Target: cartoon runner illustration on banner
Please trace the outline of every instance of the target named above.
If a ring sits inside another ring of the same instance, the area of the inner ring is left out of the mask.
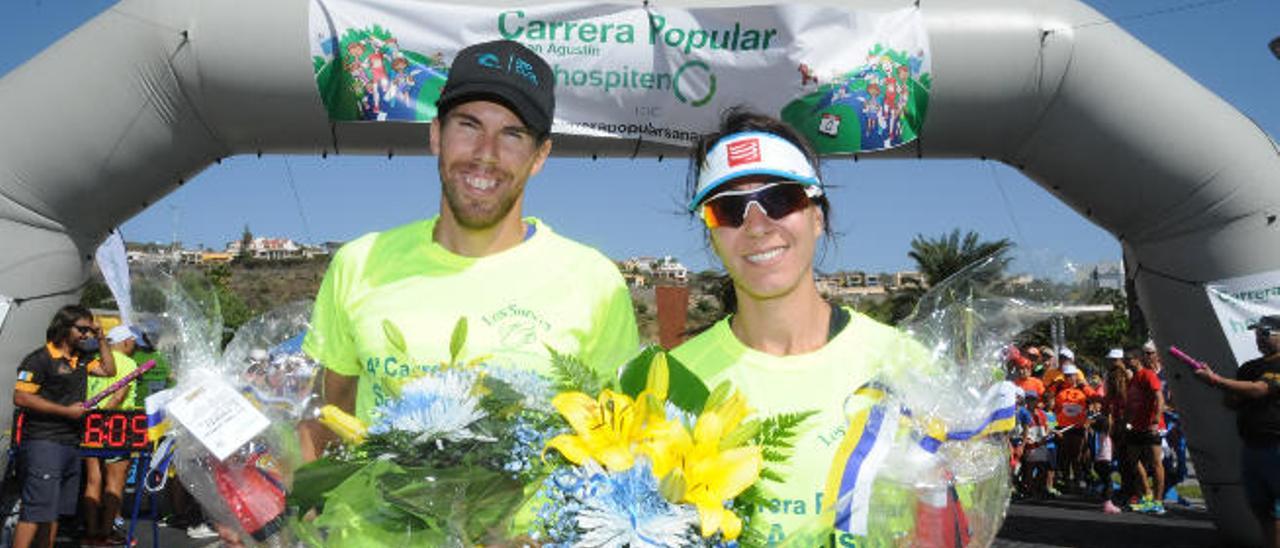
[[[910,54],[877,44],[867,53],[867,63],[846,73],[824,81],[820,75],[814,76],[806,63],[800,65],[801,87],[815,80],[820,82],[816,90],[793,101],[781,110],[783,119],[803,132],[821,153],[851,153],[888,149],[913,141],[918,135],[924,119],[928,95],[932,83],[931,74],[922,70],[924,53]]]

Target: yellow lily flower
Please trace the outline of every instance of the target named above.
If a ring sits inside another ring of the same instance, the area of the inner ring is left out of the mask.
[[[637,413],[640,409],[629,396],[604,389],[596,400],[580,392],[561,393],[553,398],[552,404],[568,422],[576,434],[562,434],[549,441],[546,448],[558,451],[575,464],[581,464],[589,459],[595,460],[610,471],[626,471],[634,465],[634,456],[631,446],[640,439],[640,421]]]
[[[737,496],[757,481],[763,466],[762,449],[756,446],[734,447],[721,447],[724,437],[736,430],[750,412],[743,397],[736,393],[721,404],[704,411],[695,424],[692,445],[684,456],[681,470],[686,487],[681,501],[695,505],[699,512],[702,536],[709,537],[722,530],[726,539],[733,540],[741,534],[742,520],[733,512],[724,508],[724,502]]]
[[[658,354],[651,363],[645,389],[634,399],[606,389],[595,399],[579,392],[565,393],[553,397],[552,404],[569,423],[575,433],[556,436],[547,445],[547,449],[555,449],[576,465],[592,459],[613,473],[633,467],[637,455],[645,455],[652,461],[654,477],[662,479],[674,474],[673,502],[692,504],[699,510],[701,535],[708,538],[720,530],[729,541],[739,537],[743,523],[735,513],[724,508],[724,502],[737,496],[757,481],[764,464],[761,449],[755,446],[736,447],[750,438],[749,430],[738,431],[751,411],[742,395],[736,392],[704,410],[698,418],[692,434],[681,422],[666,419],[665,406],[669,388],[669,373],[664,354]]]
[[[645,390],[640,393],[635,400],[624,394],[605,389],[595,400],[580,392],[563,393],[553,397],[552,404],[568,422],[576,434],[563,434],[552,439],[547,445],[547,449],[555,449],[576,465],[588,459],[594,460],[610,471],[625,471],[634,465],[635,456],[640,454],[667,455],[673,453],[669,448],[680,444],[679,434],[683,432],[683,427],[666,419],[664,407],[668,392],[669,374],[664,354],[658,354],[651,363]],[[666,471],[673,466],[668,459],[663,461]]]
[[[652,472],[655,478],[661,479],[674,470],[678,469],[693,446],[693,440],[685,426],[677,421],[662,420],[650,422],[644,431],[643,437],[638,451],[650,458],[652,465]]]

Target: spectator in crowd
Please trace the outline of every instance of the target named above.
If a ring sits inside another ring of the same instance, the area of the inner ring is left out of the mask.
[[[1045,387],[1041,380],[1031,375],[1031,363],[1024,358],[1020,361],[1015,363],[1012,371],[1013,377],[1012,382],[1021,389],[1024,393],[1033,391],[1038,395],[1044,393]]]
[[[124,543],[125,539],[122,531],[113,530],[113,526],[120,512],[126,477],[131,460],[128,456],[116,456],[104,458],[85,457],[85,480],[83,497],[86,535],[85,544],[97,546],[116,546]],[[86,396],[91,398],[136,369],[138,364],[131,358],[137,347],[137,336],[128,326],[118,325],[109,331],[106,339],[115,364],[115,375],[108,377],[95,377],[88,380]],[[132,382],[96,404],[96,409],[136,409]]]
[[[1044,438],[1048,456],[1045,482],[1047,494],[1051,497],[1058,497],[1062,495],[1056,485],[1056,464],[1058,460],[1058,455],[1060,432],[1056,415],[1052,410],[1054,402],[1052,393],[1047,393],[1042,396],[1040,405],[1044,413],[1048,431],[1048,435]]]
[[[1080,386],[1080,375],[1077,367],[1067,360],[1061,368],[1063,376],[1054,399],[1054,411],[1061,432],[1058,454],[1057,469],[1069,490],[1083,490],[1081,484],[1085,477],[1083,470],[1082,450],[1085,446],[1088,398],[1093,394],[1089,388]]]
[[[1141,359],[1144,366],[1156,372],[1158,377],[1162,383],[1162,390],[1166,408],[1172,406],[1172,394],[1169,384],[1167,383],[1162,361],[1155,344],[1153,340],[1147,340],[1141,347],[1142,352]]]
[[[1280,315],[1269,315],[1262,317],[1249,328],[1255,331],[1255,343],[1262,356],[1246,362],[1239,367],[1234,380],[1221,376],[1208,366],[1194,372],[1199,379],[1226,392],[1226,404],[1237,413],[1237,429],[1244,443],[1241,467],[1243,484],[1251,507],[1263,530],[1265,547],[1280,548]]]
[[[1056,390],[1056,386],[1063,376],[1062,367],[1066,364],[1074,361],[1074,354],[1071,349],[1064,347],[1058,352],[1056,359],[1048,362],[1041,378],[1047,389],[1052,392]]]
[[[1043,373],[1045,366],[1045,358],[1039,348],[1034,345],[1027,345],[1023,351],[1023,355],[1031,362],[1031,375],[1035,377],[1040,377]]]
[[[1125,362],[1123,352],[1114,348],[1107,356],[1120,356],[1109,359],[1111,365],[1106,378],[1106,394],[1102,401],[1102,409],[1110,424],[1110,438],[1112,442],[1113,460],[1123,464],[1119,468],[1121,476],[1121,500],[1125,500],[1133,492],[1134,478],[1126,457],[1128,428],[1125,416],[1125,398],[1128,389],[1129,375]]]
[[[1124,354],[1123,350],[1117,347],[1118,348],[1111,348],[1105,356],[1105,362],[1107,370],[1109,371],[1118,367],[1123,368],[1125,364],[1124,359]]]
[[[1162,383],[1154,369],[1155,361],[1140,361],[1141,368],[1128,383],[1126,398],[1126,419],[1130,428],[1127,443],[1126,454],[1136,482],[1135,486],[1142,499],[1131,505],[1131,509],[1145,513],[1164,514],[1163,500],[1165,476],[1162,461],[1162,412],[1164,405]],[[1150,475],[1154,485],[1148,485],[1148,475]]]
[[[1142,353],[1141,360],[1146,367],[1152,370],[1163,380],[1164,374],[1161,359],[1154,341],[1148,339],[1141,347]]]
[[[1090,409],[1088,425],[1090,434],[1089,451],[1093,467],[1092,471],[1095,479],[1095,485],[1100,486],[1103,500],[1103,512],[1109,514],[1121,514],[1120,508],[1116,506],[1113,500],[1114,495],[1112,475],[1114,471],[1113,460],[1114,445],[1110,435],[1112,419],[1103,409],[1103,398],[1096,395],[1089,400]]]
[[[157,364],[145,373],[141,377],[135,384],[134,390],[135,396],[135,405],[139,408],[145,407],[145,397],[175,385],[176,378],[165,356],[156,349],[156,335],[154,330],[150,331],[135,326],[131,328],[135,333],[136,347],[133,358],[136,363],[146,363],[151,360]]]
[[[1135,374],[1142,369],[1142,357],[1141,350],[1136,347],[1131,347],[1126,350],[1125,355],[1126,355],[1125,360],[1126,369],[1128,373],[1128,377],[1132,380]]]
[[[1034,425],[1033,400],[1034,391],[1023,391],[1018,393],[1016,401],[1015,423],[1010,433],[1010,467],[1015,497],[1025,497],[1029,493],[1028,486],[1023,477],[1023,462],[1027,444],[1030,440],[1031,429]]]
[[[1175,407],[1171,401],[1166,399],[1166,408],[1163,416],[1166,428],[1165,433],[1162,464],[1165,471],[1166,487],[1163,495],[1164,505],[1175,504],[1189,506],[1190,502],[1178,492],[1177,487],[1187,476],[1187,443],[1181,427],[1180,417]]]
[[[18,475],[21,482],[21,508],[13,539],[14,548],[36,546],[51,548],[57,535],[59,515],[75,514],[79,494],[81,463],[79,449],[87,376],[111,376],[115,374],[115,363],[111,352],[103,352],[100,359],[93,359],[93,353],[105,345],[105,337],[89,310],[78,305],[68,305],[56,312],[46,331],[46,343],[26,356],[19,364],[13,399],[14,406],[23,414],[22,439],[17,449]]]
[[[1048,447],[1052,440],[1053,434],[1039,393],[1030,390],[1025,392],[1024,405],[1031,418],[1025,437],[1024,462],[1022,469],[1022,483],[1024,491],[1028,496],[1044,497],[1050,494],[1052,477],[1051,456]]]
[[[1102,375],[1095,372],[1089,376],[1089,380],[1087,386],[1098,398],[1104,397],[1106,393],[1106,387]]]

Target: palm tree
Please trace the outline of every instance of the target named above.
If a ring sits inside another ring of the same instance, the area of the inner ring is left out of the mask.
[[[974,276],[972,282],[983,283],[999,279],[1003,274],[1003,270],[1011,260],[1007,255],[1014,245],[1010,240],[982,241],[976,232],[968,231],[962,236],[959,228],[931,240],[919,234],[912,240],[909,256],[917,263],[917,268],[924,278],[924,285],[912,284],[895,293],[892,299],[891,312],[892,321],[896,323],[911,314],[927,287],[933,287],[964,268],[984,259],[991,258],[982,271]]]
[[[1013,243],[1006,238],[995,241],[980,241],[980,235],[973,231],[965,232],[963,241],[958,227],[949,234],[944,234],[935,239],[927,239],[919,233],[911,243],[911,250],[908,254],[917,264],[919,270],[929,286],[934,286],[967,266],[987,257],[996,257],[1000,272],[1010,259],[1005,255],[1013,248]]]

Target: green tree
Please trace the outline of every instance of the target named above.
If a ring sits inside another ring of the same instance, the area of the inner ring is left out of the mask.
[[[916,263],[927,284],[932,287],[969,265],[987,257],[996,256],[998,268],[991,272],[991,276],[999,276],[1010,260],[1007,254],[1013,247],[1013,243],[1007,239],[992,241],[981,241],[978,233],[969,230],[962,237],[958,227],[949,234],[944,234],[934,239],[929,239],[918,233],[911,243],[911,250],[908,254]]]
[[[114,298],[105,282],[95,279],[87,284],[82,292],[79,304],[89,308],[108,308],[116,306]]]
[[[249,249],[253,241],[254,237],[247,223],[244,227],[240,241],[240,249],[237,255],[237,260],[245,260],[250,258],[250,254]]]

